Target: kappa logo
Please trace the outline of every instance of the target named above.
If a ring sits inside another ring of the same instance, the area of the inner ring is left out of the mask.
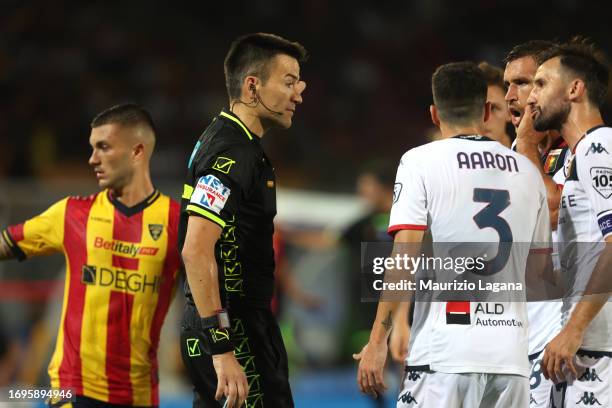
[[[575,403],[577,404],[581,403],[585,405],[592,406],[596,404],[600,406],[603,405],[598,401],[593,392],[584,392],[583,396]]]
[[[414,403],[415,405],[419,405],[418,404],[417,400],[413,397],[410,391],[409,391],[405,393],[401,395],[400,395],[397,401],[399,402],[400,401],[407,404],[411,404]]]
[[[604,148],[600,142],[596,144],[593,142],[587,151],[585,155],[586,156],[590,155],[589,154],[589,153],[598,154],[605,152],[606,154],[610,154],[609,153],[605,147]]]
[[[409,371],[408,374],[407,379],[410,381],[415,381],[419,379],[421,379],[421,375],[419,372],[415,371]]]
[[[148,224],[148,229],[150,234],[153,239],[153,240],[157,241],[161,235],[161,234],[163,230],[163,225],[161,224]]]
[[[398,183],[400,182],[394,184],[393,197],[393,203],[395,203],[398,201],[401,194],[402,188],[403,187],[402,183]]]
[[[220,156],[216,158],[215,162],[212,167],[213,169],[221,172],[225,174],[228,174],[231,169],[231,168],[236,162],[236,161],[230,158]]]
[[[537,406],[537,402],[534,398],[532,394],[530,394],[530,405],[532,404],[536,404]]]
[[[596,371],[594,368],[592,369],[587,368],[585,372],[583,374],[578,380],[579,381],[589,381],[593,382],[596,381],[603,382],[599,376],[598,376]]]

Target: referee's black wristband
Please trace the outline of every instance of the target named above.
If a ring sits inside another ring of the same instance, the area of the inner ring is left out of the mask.
[[[217,328],[202,328],[201,334],[205,342],[205,352],[212,355],[222,354],[234,350],[234,346],[231,337],[229,329]]]

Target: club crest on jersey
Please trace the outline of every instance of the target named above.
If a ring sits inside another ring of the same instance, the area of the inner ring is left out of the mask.
[[[148,224],[148,229],[151,236],[153,240],[157,241],[161,235],[161,234],[163,230],[163,225],[161,224]]]
[[[554,149],[549,152],[546,158],[543,169],[544,173],[549,174],[554,174],[558,170],[559,162],[559,158],[564,149]]]
[[[593,142],[587,151],[585,155],[586,156],[590,155],[588,154],[590,153],[595,154],[599,154],[604,153],[609,154],[609,153],[605,147],[603,147],[601,143],[597,143],[597,144]]]
[[[609,199],[612,195],[612,168],[602,167],[593,167],[590,169],[590,173],[592,180],[592,187],[605,199]]]
[[[402,188],[403,187],[402,183],[396,183],[394,184],[393,197],[393,203],[396,203],[398,200],[401,194]]]
[[[218,214],[219,214],[224,207],[230,195],[231,190],[225,186],[216,176],[208,174],[210,175],[201,177],[198,181],[190,200],[193,203],[203,207]]]

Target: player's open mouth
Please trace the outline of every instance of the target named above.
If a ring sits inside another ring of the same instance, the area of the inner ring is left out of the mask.
[[[522,116],[522,112],[515,108],[510,107],[509,109],[511,116],[511,121],[514,127],[518,127],[520,123]]]

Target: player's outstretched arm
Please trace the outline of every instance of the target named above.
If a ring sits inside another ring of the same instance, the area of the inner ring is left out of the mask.
[[[546,379],[552,379],[555,383],[565,381],[564,365],[577,379],[577,371],[573,361],[576,353],[582,343],[585,331],[591,322],[600,311],[609,299],[611,291],[612,251],[612,236],[608,236],[605,241],[606,245],[600,256],[586,287],[584,296],[577,304],[566,325],[561,331],[546,347],[542,363],[543,373]]]
[[[215,245],[221,233],[221,228],[216,224],[206,219],[192,215],[188,221],[188,225],[182,254],[186,275],[193,298],[200,317],[208,317],[214,315],[221,307],[220,295],[218,281],[218,272],[214,252]],[[227,407],[240,407],[244,402],[248,394],[248,384],[244,372],[235,357],[232,350],[221,354],[213,354],[212,358],[218,381],[217,391],[215,397],[218,401],[224,394],[227,398]]]
[[[546,187],[547,199],[550,217],[550,223],[552,230],[556,230],[557,226],[559,206],[561,198],[561,190],[554,180],[544,172],[541,160],[541,155],[538,147],[540,143],[546,136],[548,132],[536,132],[533,126],[532,109],[530,104],[526,108],[520,124],[517,130],[517,142],[516,146],[517,152],[528,158],[538,169]]]
[[[4,238],[0,237],[0,260],[4,260],[11,259],[15,257],[13,253],[10,248],[6,242]]]
[[[388,349],[387,342],[393,323],[393,317],[401,302],[397,301],[380,301],[378,305],[377,314],[373,324],[369,340],[360,352],[352,357],[359,362],[357,381],[361,392],[369,394],[375,397],[387,389],[383,376],[383,372]],[[417,256],[420,245],[414,245],[422,242],[424,231],[410,230],[402,230],[395,233],[394,248],[391,258],[397,255],[412,257]],[[399,273],[386,270],[384,281],[389,282],[398,281],[402,279],[413,280],[413,275],[407,270],[403,270]],[[381,298],[386,295],[383,291]],[[409,302],[411,298],[403,300]]]

